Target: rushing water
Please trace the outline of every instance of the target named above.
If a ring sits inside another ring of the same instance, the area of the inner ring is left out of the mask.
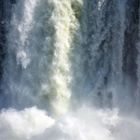
[[[140,36],[140,5],[139,0],[19,0],[15,1],[13,0],[11,5],[11,17],[6,25],[8,31],[6,35],[7,40],[5,45],[7,46],[3,63],[3,71],[1,83],[0,109],[1,107],[0,120],[0,140],[138,140],[140,136],[139,132],[140,126],[139,114],[140,98],[140,44],[139,40]]]

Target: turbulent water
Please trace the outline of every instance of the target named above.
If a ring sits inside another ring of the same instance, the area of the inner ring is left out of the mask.
[[[10,11],[9,18],[7,16],[5,25],[6,31],[5,56],[3,57],[1,77],[0,114],[0,140],[139,140],[140,118],[140,113],[139,109],[140,103],[140,15],[140,4],[139,0],[16,0],[7,1],[6,14]]]

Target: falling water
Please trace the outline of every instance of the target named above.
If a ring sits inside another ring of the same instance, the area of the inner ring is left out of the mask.
[[[5,15],[9,15],[9,18],[3,16],[1,20],[6,19],[0,27],[7,31],[2,35],[5,40],[4,57],[0,57],[1,61],[1,85],[0,106],[1,110],[0,115],[0,139],[3,140],[91,140],[138,140],[140,136],[139,132],[140,126],[139,114],[140,96],[140,51],[139,47],[140,29],[140,5],[139,0],[60,0],[8,0],[2,4],[5,10]]]

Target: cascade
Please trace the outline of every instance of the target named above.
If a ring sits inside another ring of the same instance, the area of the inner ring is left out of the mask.
[[[139,0],[64,0],[2,0],[0,3],[1,8],[0,13],[0,49],[2,53],[0,53],[0,139],[3,140],[93,140],[136,140],[140,137],[139,131],[140,127],[139,113],[140,99],[140,44],[140,4]]]

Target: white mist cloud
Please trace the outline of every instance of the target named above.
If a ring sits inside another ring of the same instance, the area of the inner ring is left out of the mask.
[[[46,129],[54,124],[55,121],[52,118],[48,117],[45,111],[37,109],[36,107],[31,107],[33,108],[29,108],[22,111],[17,111],[13,109],[5,110],[2,111],[0,115],[0,139],[3,140],[13,140],[11,139],[17,140],[24,139],[29,139],[34,136],[43,133],[45,130]]]
[[[82,107],[76,111],[74,112],[68,113],[60,117],[55,120],[47,115],[46,111],[38,109],[35,107],[31,107],[33,108],[29,108],[22,110],[24,111],[18,111],[14,109],[4,110],[1,112],[0,117],[0,140],[137,140],[140,136],[139,132],[140,128],[140,123],[137,119],[126,117],[120,117],[117,109],[111,110],[97,110],[92,108],[92,109],[88,107]]]

